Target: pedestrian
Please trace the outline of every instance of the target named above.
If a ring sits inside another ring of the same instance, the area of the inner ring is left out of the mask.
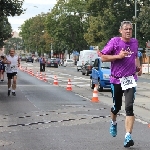
[[[5,63],[7,64],[6,69],[8,81],[8,96],[10,95],[11,91],[11,80],[13,80],[12,83],[12,95],[15,96],[16,96],[16,91],[15,93],[16,88],[17,80],[18,67],[20,67],[20,61],[19,56],[15,54],[15,52],[14,48],[11,48],[9,52],[9,55],[7,55],[5,61],[4,59],[4,63]]]
[[[5,67],[4,60],[4,56],[1,56],[0,61],[0,76],[1,82],[4,82],[4,77]]]
[[[117,134],[117,121],[116,123],[117,113],[121,110],[122,102],[122,97],[124,92],[125,100],[125,109],[126,113],[125,122],[125,128],[126,132],[125,136],[124,147],[129,147],[134,145],[134,141],[132,139],[131,135],[135,118],[134,116],[133,109],[133,103],[134,103],[136,87],[137,75],[139,76],[143,73],[142,72],[140,64],[138,57],[138,41],[134,38],[132,38],[132,33],[133,27],[131,22],[129,21],[125,21],[121,22],[120,30],[121,36],[112,38],[106,45],[101,52],[102,54],[101,58],[103,62],[111,62],[111,74],[110,79],[112,94],[114,106],[111,109],[111,120],[110,133],[114,138]]]
[[[45,72],[45,62],[46,62],[44,57],[42,56],[41,55],[40,62],[40,72],[43,72],[41,71]]]

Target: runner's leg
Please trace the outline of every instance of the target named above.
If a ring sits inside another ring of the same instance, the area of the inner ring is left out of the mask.
[[[133,109],[133,105],[135,97],[135,88],[130,88],[126,90],[125,91],[125,107],[126,113],[125,126],[126,132],[124,145],[125,147],[129,147],[134,145],[134,143],[131,137],[131,135],[132,131],[135,118],[134,116]]]
[[[4,72],[5,71],[1,70],[1,80],[3,83],[4,79]]]
[[[117,124],[116,122],[117,114],[119,111],[120,109],[121,111],[122,101],[123,92],[120,84],[111,84],[111,88],[113,100],[114,105],[111,109],[111,122],[110,133],[114,138],[117,134]]]
[[[8,97],[10,95],[11,89],[11,84],[12,74],[11,73],[7,73],[8,83]]]
[[[15,90],[16,90],[16,86],[17,74],[15,72],[13,78],[12,91],[12,95],[16,96],[14,95],[16,95]]]

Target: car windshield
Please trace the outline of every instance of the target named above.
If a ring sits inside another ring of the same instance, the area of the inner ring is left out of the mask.
[[[73,60],[67,60],[67,62],[73,62]]]
[[[52,62],[56,61],[56,59],[50,59],[51,63]]]
[[[111,63],[109,62],[102,62],[101,64],[101,68],[103,68],[110,69],[111,65]]]

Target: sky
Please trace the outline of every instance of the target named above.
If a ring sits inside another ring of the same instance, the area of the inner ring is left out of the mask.
[[[27,9],[25,13],[26,14],[22,14],[19,16],[9,17],[8,19],[12,27],[12,30],[18,32],[19,32],[18,26],[19,28],[24,22],[24,21],[37,15],[42,13],[42,12],[46,13],[50,11],[50,9],[52,9],[56,3],[57,0],[24,0],[23,8]]]

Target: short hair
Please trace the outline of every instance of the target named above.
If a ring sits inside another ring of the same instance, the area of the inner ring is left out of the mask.
[[[121,30],[124,24],[127,24],[131,25],[132,29],[133,27],[133,26],[131,22],[132,21],[122,21],[120,27]]]
[[[13,48],[9,49],[12,50],[16,50]]]

